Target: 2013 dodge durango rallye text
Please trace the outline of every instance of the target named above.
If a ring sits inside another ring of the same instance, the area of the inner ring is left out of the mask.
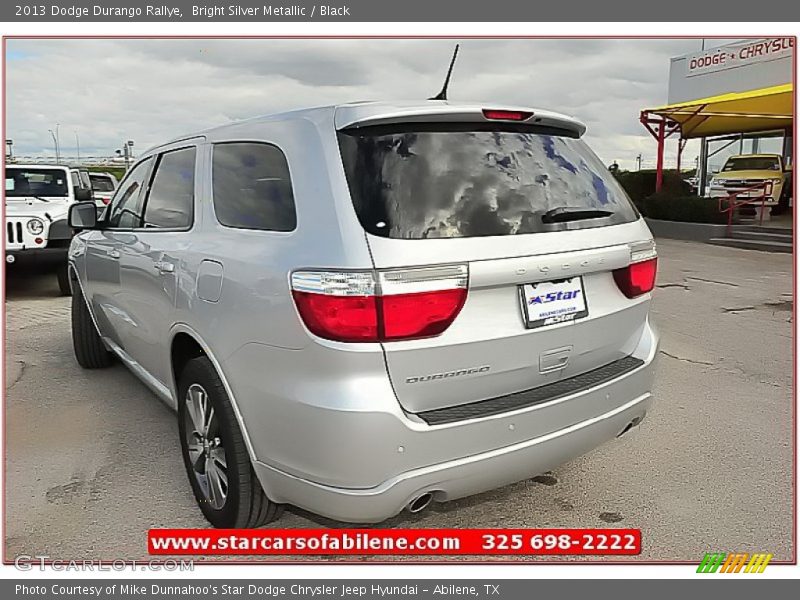
[[[15,8],[15,15],[27,17],[68,17],[75,19],[94,17],[112,17],[132,19],[142,17],[154,17],[181,18],[185,16],[181,8],[167,5],[121,6],[107,6],[95,5],[91,7],[54,5],[47,6],[39,4],[17,4]],[[256,17],[347,17],[351,16],[350,7],[341,5],[334,6],[324,4],[308,6],[294,5],[266,5],[253,7],[234,4],[222,4],[216,5],[192,6],[191,16],[213,18],[224,16],[249,18]]]
[[[73,344],[77,360],[84,368],[101,368],[118,358],[177,412],[183,461],[193,495],[206,518],[217,527],[256,527],[276,518],[287,503],[344,522],[380,522],[406,509],[413,512],[540,474],[630,430],[643,420],[650,404],[658,337],[648,317],[658,258],[650,231],[618,183],[581,138],[586,128],[578,120],[545,110],[436,101],[421,102],[362,102],[296,111],[252,119],[182,137],[145,152],[129,170],[99,218],[93,202],[72,205],[68,223],[78,231],[69,248]]]

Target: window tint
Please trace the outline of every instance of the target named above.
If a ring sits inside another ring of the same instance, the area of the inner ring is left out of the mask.
[[[277,231],[293,231],[296,226],[296,215],[288,165],[284,154],[275,146],[257,143],[226,143],[215,145],[213,155],[213,192],[215,213],[219,222],[229,227]]]
[[[112,180],[108,177],[104,175],[90,175],[91,185],[93,190],[99,192],[113,192],[114,188]]]
[[[87,189],[91,189],[91,182],[88,171],[79,171],[80,180],[82,185],[79,186]]]
[[[780,161],[775,157],[762,157],[754,156],[752,157],[729,158],[722,170],[725,172],[733,171],[752,170],[772,170],[781,171]]]
[[[110,204],[107,226],[113,228],[132,228],[139,227],[141,222],[142,198],[141,189],[144,185],[153,158],[148,158],[133,168],[122,182]]]
[[[186,228],[192,225],[193,217],[194,189],[194,176],[196,149],[192,147],[163,154],[160,159],[151,185],[145,209],[144,222],[144,227],[169,228]]]
[[[66,171],[62,169],[35,168],[30,169],[8,166],[5,171],[6,181],[5,188],[7,197],[21,197],[33,195],[52,197],[57,196],[63,197],[68,195]]]
[[[606,167],[584,142],[558,131],[536,128],[482,130],[470,125],[448,127],[413,124],[405,128],[365,128],[339,133],[340,148],[351,196],[360,222],[369,233],[384,237],[414,239],[512,235],[612,225],[634,221],[638,216],[626,194]],[[548,215],[560,208],[608,212],[608,217],[575,221],[568,224],[550,224]]]

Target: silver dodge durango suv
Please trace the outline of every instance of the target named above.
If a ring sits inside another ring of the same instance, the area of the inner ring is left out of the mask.
[[[379,522],[401,512],[481,492],[540,474],[588,451],[639,424],[650,404],[658,337],[647,318],[658,260],[651,233],[616,180],[581,139],[585,126],[571,118],[544,110],[431,101],[400,103],[356,103],[297,111],[239,122],[175,140],[144,153],[121,182],[105,212],[97,218],[93,202],[73,205],[69,223],[78,230],[69,251],[74,351],[84,368],[106,367],[115,355],[177,412],[183,459],[194,495],[205,517],[216,527],[256,527],[276,518],[286,503],[344,522]]]

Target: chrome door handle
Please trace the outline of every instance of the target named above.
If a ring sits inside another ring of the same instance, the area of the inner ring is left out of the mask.
[[[156,261],[153,266],[161,273],[173,273],[175,269],[174,264],[168,262]]]
[[[114,259],[118,259],[121,257],[121,253],[117,250],[108,250],[107,254],[110,258]]]

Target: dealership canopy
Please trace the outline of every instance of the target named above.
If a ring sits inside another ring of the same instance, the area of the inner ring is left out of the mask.
[[[793,101],[793,84],[785,84],[743,92],[728,93],[706,98],[672,104],[643,111],[646,115],[658,115],[675,125],[684,139],[733,133],[765,131],[792,127]]]

